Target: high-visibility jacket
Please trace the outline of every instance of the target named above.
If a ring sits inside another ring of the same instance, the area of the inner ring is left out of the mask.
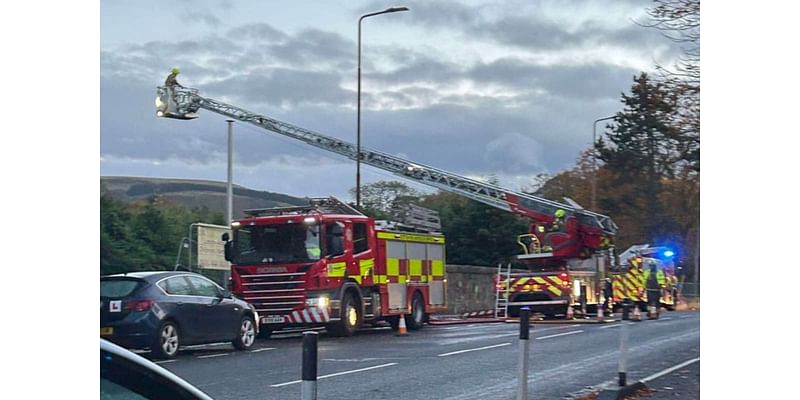
[[[666,277],[664,273],[661,269],[657,269],[656,272],[656,279],[660,287],[664,287],[666,283]],[[644,272],[644,277],[645,283],[649,281],[648,280],[650,276],[650,269],[645,269]]]

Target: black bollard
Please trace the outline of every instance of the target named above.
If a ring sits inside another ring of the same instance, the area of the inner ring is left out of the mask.
[[[317,382],[318,342],[318,331],[303,332],[302,368],[301,400],[317,400]]]
[[[618,385],[622,387],[626,386],[627,371],[626,358],[628,335],[628,325],[631,303],[628,298],[623,301],[623,314],[621,323],[622,325],[620,331],[620,352],[618,364]]]
[[[520,342],[519,361],[518,391],[517,400],[527,400],[528,396],[528,382],[529,354],[530,309],[527,306],[520,309],[520,329],[519,338]]]

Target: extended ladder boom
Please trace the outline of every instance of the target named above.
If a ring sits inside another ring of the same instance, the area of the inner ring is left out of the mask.
[[[617,225],[607,216],[528,194],[511,191],[494,185],[460,176],[437,168],[413,162],[362,146],[361,153],[361,162],[416,182],[425,184],[447,192],[453,192],[494,207],[528,217],[540,222],[552,222],[554,212],[559,208],[578,219],[581,233],[597,236],[602,234],[613,235],[617,232]],[[195,113],[201,108],[244,122],[250,123],[273,132],[301,141],[313,146],[356,160],[357,150],[354,144],[261,115],[215,100],[199,96],[196,89],[175,88],[176,93],[174,97],[175,109],[171,112],[159,111],[160,116],[184,119],[193,118]],[[167,98],[168,88],[159,87],[159,95],[162,100]]]

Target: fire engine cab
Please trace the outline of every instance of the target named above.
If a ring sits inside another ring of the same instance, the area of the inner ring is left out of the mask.
[[[261,319],[261,332],[264,337],[276,330],[296,326],[324,326],[335,336],[351,336],[362,323],[385,320],[396,330],[402,317],[408,328],[413,330],[421,328],[429,314],[446,310],[445,275],[445,239],[441,234],[418,227],[401,224],[380,224],[346,204],[332,197],[311,199],[308,206],[271,208],[245,211],[246,217],[232,223],[232,237],[224,235],[226,259],[231,262],[231,288],[233,293],[254,305]]]

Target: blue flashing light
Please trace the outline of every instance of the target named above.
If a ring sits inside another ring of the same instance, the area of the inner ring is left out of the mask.
[[[663,253],[664,256],[669,258],[674,256],[674,252],[671,250],[665,250]]]

